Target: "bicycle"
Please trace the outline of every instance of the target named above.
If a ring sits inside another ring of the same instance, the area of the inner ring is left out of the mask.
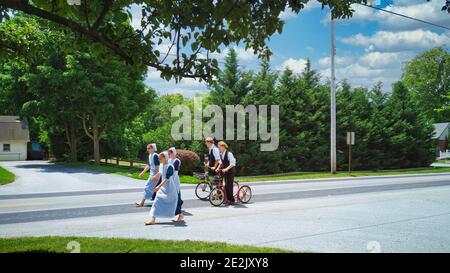
[[[195,193],[197,197],[198,198],[203,201],[209,200],[211,192],[219,185],[223,178],[221,174],[216,174],[212,180],[209,179],[209,177],[208,172],[201,173],[197,172],[194,172],[193,175],[196,179],[203,180],[203,182],[198,183],[195,189]],[[234,181],[233,190],[233,192],[236,199],[239,189],[240,189],[238,181]]]
[[[220,181],[216,188],[213,189],[210,194],[209,199],[210,203],[214,206],[219,206],[223,204],[225,200],[227,192],[226,191],[223,181]],[[245,204],[249,202],[251,200],[252,196],[252,191],[249,185],[244,185],[240,187],[239,188],[236,195],[234,195],[234,198],[237,199],[237,203],[241,203]]]

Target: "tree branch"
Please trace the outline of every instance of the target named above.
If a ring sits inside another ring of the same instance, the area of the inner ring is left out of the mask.
[[[103,21],[106,15],[110,9],[114,1],[112,0],[104,0],[103,3],[103,8],[99,16],[95,22],[94,23],[91,29],[92,31],[96,31],[100,25]]]
[[[86,126],[86,115],[87,114],[83,113],[82,121],[83,127],[87,136],[93,140],[94,138],[92,134],[90,133],[89,132]]]
[[[129,63],[133,64],[132,58],[117,45],[116,45],[109,40],[105,38],[100,36],[96,33],[86,29],[81,25],[75,22],[42,9],[40,9],[28,4],[26,1],[16,0],[3,0],[2,5],[7,8],[18,10],[28,14],[40,17],[67,27],[76,32],[86,36],[92,40],[101,44],[108,48],[125,60]]]
[[[21,11],[27,14],[39,17],[69,28],[74,32],[85,36],[95,42],[99,43],[112,51],[128,63],[133,64],[132,57],[119,46],[107,38],[99,35],[96,31],[105,17],[108,11],[112,7],[113,0],[105,0],[105,6],[95,23],[91,31],[87,29],[78,23],[40,8],[34,6],[29,4],[28,1],[20,0],[2,0],[0,5],[6,8]],[[204,80],[208,79],[209,75],[204,73],[194,74],[179,67],[179,59],[176,67],[172,67],[156,62],[144,61],[143,64],[156,69],[162,72],[170,73],[172,75],[184,78],[200,78]],[[181,37],[177,37],[178,40]]]

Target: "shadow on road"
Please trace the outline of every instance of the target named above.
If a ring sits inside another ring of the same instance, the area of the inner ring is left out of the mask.
[[[161,225],[165,227],[165,228],[172,227],[187,227],[187,225],[186,221],[179,222],[175,221],[171,221],[173,222],[158,222],[154,225]]]
[[[34,169],[41,172],[56,173],[61,173],[61,172],[70,174],[77,173],[97,174],[101,174],[103,173],[97,171],[81,168],[68,167],[60,165],[54,164],[43,164],[31,163],[29,164],[23,164],[15,166],[16,168],[21,169]]]

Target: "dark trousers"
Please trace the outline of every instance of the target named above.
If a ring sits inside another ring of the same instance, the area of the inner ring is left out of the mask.
[[[233,168],[228,171],[229,172],[224,173],[225,187],[227,196],[226,197],[228,201],[233,202],[234,202],[233,185],[235,173],[235,169]]]
[[[181,209],[183,202],[181,198],[181,192],[179,192],[178,195],[177,207],[176,208],[175,215],[179,215],[181,213]]]

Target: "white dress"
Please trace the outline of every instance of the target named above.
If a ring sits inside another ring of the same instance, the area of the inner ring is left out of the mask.
[[[159,165],[158,154],[156,153],[152,153],[154,154],[149,155],[147,164],[149,165],[150,170],[150,174],[146,184],[143,196],[143,199],[150,199],[153,195],[153,190],[156,185],[157,185],[158,181],[159,180],[152,180],[152,177],[157,173],[157,169],[156,166]]]
[[[177,206],[178,200],[178,192],[176,184],[174,180],[174,168],[172,164],[164,164],[161,169],[161,178],[163,181],[166,177],[168,180],[160,189],[157,193],[155,200],[150,211],[150,217],[163,218],[171,218],[175,216],[175,211]]]

